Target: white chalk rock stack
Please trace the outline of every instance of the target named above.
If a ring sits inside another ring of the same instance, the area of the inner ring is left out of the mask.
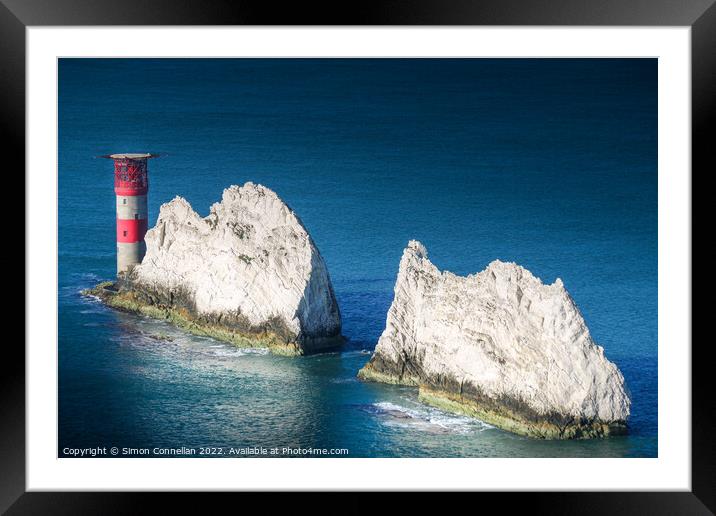
[[[178,197],[161,206],[157,224],[146,233],[147,252],[142,262],[130,272],[132,288],[156,295],[156,300],[186,309],[205,325],[220,329],[225,325],[248,336],[279,338],[297,354],[310,353],[334,346],[341,342],[341,318],[327,268],[311,237],[296,214],[271,189],[249,182],[242,186],[232,186],[224,190],[222,200],[212,206],[207,217],[201,218],[184,198]]]
[[[579,310],[559,279],[547,286],[525,269],[513,263],[494,261],[482,272],[464,277],[438,270],[429,260],[424,245],[412,240],[402,255],[393,301],[387,316],[386,327],[369,362],[358,374],[362,379],[419,386],[421,400],[448,410],[472,415],[509,431],[538,438],[582,438],[624,433],[631,408],[621,371],[605,357],[603,349],[594,342]]]

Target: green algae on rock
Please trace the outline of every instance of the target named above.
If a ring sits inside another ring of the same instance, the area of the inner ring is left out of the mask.
[[[105,281],[92,288],[82,291],[83,295],[95,297],[107,305],[118,310],[166,321],[191,334],[209,337],[232,344],[238,347],[266,348],[274,354],[286,356],[298,356],[304,354],[304,349],[278,318],[270,319],[263,325],[252,326],[239,316],[229,317],[208,317],[195,314],[192,310],[181,304],[170,304],[135,287],[125,286],[121,280],[117,282]],[[318,347],[322,349],[336,348],[342,345],[344,340],[342,336],[327,337]],[[175,299],[181,297],[174,295]]]
[[[518,402],[504,398],[497,400],[486,398],[479,400],[457,393],[432,389],[426,386],[420,386],[418,396],[420,401],[445,411],[477,418],[484,422],[513,433],[539,439],[567,439],[594,438],[625,434],[627,430],[626,424],[622,422],[614,422],[608,423],[580,418],[566,417],[558,414],[538,415],[529,410],[521,411],[517,407],[523,405]]]

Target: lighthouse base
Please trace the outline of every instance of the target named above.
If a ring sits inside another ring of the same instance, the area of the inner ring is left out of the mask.
[[[119,275],[128,271],[132,266],[140,264],[146,252],[146,243],[143,241],[130,243],[118,242],[117,245],[117,274]]]

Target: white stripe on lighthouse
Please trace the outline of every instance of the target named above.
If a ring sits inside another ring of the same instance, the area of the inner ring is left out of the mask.
[[[148,217],[147,210],[147,195],[127,196],[116,195],[116,208],[117,218],[121,220],[144,219]]]

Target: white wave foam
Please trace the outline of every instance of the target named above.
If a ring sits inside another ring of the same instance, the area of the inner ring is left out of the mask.
[[[408,425],[432,431],[439,429],[450,432],[469,433],[493,427],[477,419],[448,413],[432,407],[417,404],[412,407],[408,407],[390,402],[378,402],[373,404],[379,415],[390,417],[389,424]]]
[[[237,357],[249,355],[267,355],[269,350],[262,348],[232,348],[217,346],[211,346],[212,350],[209,354],[214,356],[225,357]]]
[[[372,350],[362,349],[360,350],[354,350],[342,352],[341,351],[341,355],[345,357],[353,356],[368,355],[372,354]]]
[[[103,313],[102,309],[94,308],[92,309],[79,310],[81,311],[78,313],[85,314],[96,314]]]
[[[80,273],[76,273],[71,276],[82,278],[80,279],[86,280],[97,281],[101,280],[101,278],[98,274],[94,273],[87,272],[84,272]]]
[[[187,358],[192,355],[202,357],[209,361],[217,359],[228,359],[254,355],[266,355],[270,352],[264,348],[240,348],[222,344],[209,339],[213,344],[206,344],[207,339],[192,335],[187,335],[169,328],[162,328],[169,331],[156,332],[152,330],[159,324],[151,320],[146,324],[138,325],[135,332],[125,333],[112,337],[112,340],[123,345],[127,345],[144,350],[150,350],[154,353],[165,354],[179,357],[183,356]]]
[[[355,377],[349,377],[345,378],[332,378],[329,382],[336,384],[340,384],[357,383],[358,379]]]

